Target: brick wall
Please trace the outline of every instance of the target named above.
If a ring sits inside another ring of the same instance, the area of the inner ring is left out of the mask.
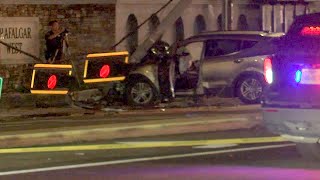
[[[40,21],[40,29],[39,34],[41,46],[40,49],[40,57],[44,59],[44,54],[45,46],[44,35],[48,30],[48,22],[55,19],[60,21],[62,25],[68,29],[71,33],[69,37],[70,45],[71,46],[70,51],[73,55],[78,54],[92,52],[102,52],[107,51],[109,47],[113,45],[115,41],[115,4],[81,4],[67,5],[27,4],[25,5],[21,4],[17,5],[3,4],[0,7],[0,17],[39,17]],[[28,88],[30,82],[32,65],[0,65],[0,76],[5,77],[4,90],[5,92],[16,91],[16,87],[22,85]]]

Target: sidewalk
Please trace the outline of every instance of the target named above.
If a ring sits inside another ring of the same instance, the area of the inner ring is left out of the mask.
[[[240,129],[250,129],[260,124],[261,119],[258,113],[227,115],[218,115],[214,117],[208,116],[195,116],[187,118],[172,118],[153,120],[149,120],[133,122],[111,122],[100,125],[92,125],[72,127],[54,128],[45,128],[23,131],[18,131],[0,132],[0,148],[17,147],[35,146],[57,144],[76,142],[106,140],[110,140],[122,138],[139,137],[170,135],[189,133],[211,132],[218,131],[222,131]]]
[[[108,107],[96,110],[90,109],[85,109],[78,107],[73,106],[57,107],[42,108],[26,107],[13,108],[7,109],[0,108],[0,121],[6,121],[22,119],[33,118],[39,118],[50,117],[54,118],[65,117],[70,117],[70,116],[74,117],[86,115],[95,115],[100,116],[108,114],[131,115],[151,114],[156,115],[172,113],[172,112],[179,113],[204,112],[208,111],[209,113],[214,111],[219,112],[237,111],[235,110],[248,111],[260,111],[260,105],[244,105],[242,106],[221,107],[213,106],[209,106],[187,107],[158,107],[146,109],[131,109],[127,107],[119,108]]]
[[[15,93],[11,94],[4,94],[0,102],[0,120],[7,120],[21,118],[46,117],[78,116],[85,114],[103,114],[108,113],[127,114],[154,113],[162,113],[174,111],[188,112],[189,111],[209,111],[221,109],[225,107],[236,109],[241,108],[258,108],[260,105],[252,106],[240,106],[240,103],[236,100],[232,99],[211,97],[212,98],[202,98],[199,103],[195,104],[190,98],[177,98],[175,101],[168,104],[161,104],[155,107],[133,108],[127,106],[107,107],[100,109],[89,108],[87,109],[72,105],[68,102],[68,98],[64,95],[46,95],[24,94]]]

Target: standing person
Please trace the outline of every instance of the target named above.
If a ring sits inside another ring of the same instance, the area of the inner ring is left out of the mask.
[[[45,57],[48,63],[59,63],[61,60],[63,52],[63,41],[67,31],[65,28],[60,27],[59,23],[55,20],[56,21],[51,21],[50,20],[49,25],[51,29],[50,31],[46,33],[45,38],[46,42],[46,46],[47,50],[46,49]]]

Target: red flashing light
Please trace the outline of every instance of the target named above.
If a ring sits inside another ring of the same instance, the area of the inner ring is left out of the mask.
[[[57,79],[56,75],[51,75],[48,80],[47,85],[48,89],[54,89],[56,87],[57,83]]]
[[[109,65],[105,65],[101,68],[100,73],[100,77],[103,78],[107,78],[110,74],[110,66]]]
[[[310,66],[314,69],[320,69],[320,64],[313,64]]]
[[[320,35],[320,26],[312,26],[310,27],[305,27],[301,30],[301,34],[304,35]]]
[[[270,84],[273,82],[273,75],[272,66],[272,62],[271,57],[270,59],[269,57],[265,59],[264,62],[264,76],[267,83]]]

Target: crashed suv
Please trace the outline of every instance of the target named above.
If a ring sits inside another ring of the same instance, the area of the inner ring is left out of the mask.
[[[310,14],[297,17],[286,35],[278,43],[279,49],[274,56],[265,59],[264,66],[265,79],[269,84],[265,90],[262,100],[263,114],[263,120],[269,130],[291,141],[296,142],[298,151],[306,157],[312,160],[320,160],[320,79],[320,13],[315,14]]]
[[[274,50],[273,41],[282,36],[284,33],[270,33],[259,31],[219,31],[215,32],[205,32],[189,38],[172,47],[170,53],[176,56],[167,65],[161,66],[166,69],[168,76],[164,77],[159,74],[161,67],[155,63],[144,64],[131,71],[127,79],[130,82],[126,88],[126,97],[130,105],[137,106],[143,106],[152,104],[157,101],[160,94],[164,94],[162,89],[169,89],[173,97],[179,96],[202,95],[218,95],[224,97],[238,97],[246,104],[260,103],[262,93],[265,83],[263,76],[263,60],[268,56],[273,54]],[[169,85],[164,82],[169,82]]]

